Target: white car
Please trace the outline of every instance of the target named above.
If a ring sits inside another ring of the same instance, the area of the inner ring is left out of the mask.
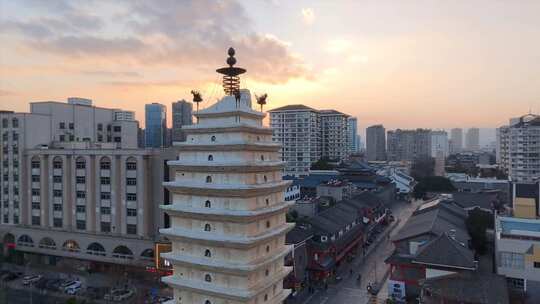
[[[66,282],[61,285],[61,289],[62,287],[65,293],[66,291],[66,294],[69,289],[78,288],[79,288],[83,285],[82,284],[80,281],[76,280],[72,281],[70,281]]]
[[[113,301],[119,301],[117,302],[123,301],[130,298],[130,297],[134,295],[134,292],[130,289],[125,289],[117,291],[114,295],[113,293]]]
[[[32,275],[28,276],[25,276],[22,281],[22,284],[25,285],[29,285],[33,284],[41,279],[43,277],[40,275]]]
[[[73,295],[77,294],[77,293],[81,288],[81,286],[76,284],[68,286],[65,290],[65,293],[69,295]]]

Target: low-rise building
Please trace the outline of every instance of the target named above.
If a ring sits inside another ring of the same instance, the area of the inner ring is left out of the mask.
[[[440,199],[436,199],[419,207],[408,220],[396,235],[391,238],[395,248],[394,252],[387,258],[386,263],[390,265],[390,274],[388,282],[389,289],[396,298],[415,298],[420,295],[421,281],[427,279],[438,276],[455,273],[464,270],[474,271],[477,267],[472,250],[467,247],[469,236],[465,227],[466,211],[451,203],[447,203]]]
[[[497,273],[507,277],[508,287],[514,290],[526,293],[532,290],[536,295],[535,291],[540,289],[540,220],[514,217],[509,217],[497,216],[495,219],[495,254]]]

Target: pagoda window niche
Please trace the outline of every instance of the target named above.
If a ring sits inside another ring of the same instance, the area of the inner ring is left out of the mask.
[[[205,223],[204,231],[211,231],[211,225],[207,223],[206,225]]]

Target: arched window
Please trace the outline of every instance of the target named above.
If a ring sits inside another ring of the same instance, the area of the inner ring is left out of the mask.
[[[269,200],[267,197],[265,200],[267,207],[269,204]]]
[[[269,269],[266,269],[265,272],[265,276],[269,276]]]
[[[211,231],[211,225],[209,224],[205,224],[204,232],[205,231]]]
[[[78,252],[80,249],[80,247],[76,241],[72,240],[66,240],[62,246],[62,249],[66,251],[74,252]]]
[[[260,141],[260,136],[257,136],[257,141]]]
[[[266,227],[269,228],[270,228],[270,221],[267,221],[266,223]]]
[[[212,177],[211,176],[207,176],[206,179],[206,183],[212,183]]]
[[[126,170],[137,170],[137,160],[135,158],[131,157],[126,160]]]
[[[205,277],[205,281],[207,282],[211,282],[212,280],[212,278],[210,274],[206,274]]]
[[[270,251],[270,247],[268,244],[266,247],[266,252],[269,253]]]
[[[211,208],[211,203],[208,199],[205,203],[205,207],[207,208]]]
[[[205,257],[211,257],[211,251],[208,249],[206,249],[205,252]]]
[[[76,160],[76,169],[85,169],[86,167],[86,162],[84,158],[82,157],[78,157]]]
[[[208,161],[213,161],[213,155],[208,155]]]
[[[264,301],[267,301],[268,300],[268,296],[269,295],[265,294],[264,299]]]
[[[268,180],[266,175],[264,175],[263,178],[264,182],[267,182]]]
[[[56,249],[56,244],[53,239],[52,239],[49,237],[44,237],[39,243],[39,247],[41,248],[52,249]]]
[[[205,304],[212,304],[211,301],[207,300],[206,299]]]
[[[215,142],[216,140],[216,136],[212,136],[211,139],[212,142]]]
[[[53,160],[53,168],[56,169],[62,169],[63,163],[61,158],[59,157],[55,157]]]
[[[111,162],[109,158],[107,157],[102,157],[100,161],[100,169],[103,170],[110,170],[111,166]]]
[[[264,161],[264,155],[261,155],[260,158],[261,161]]]

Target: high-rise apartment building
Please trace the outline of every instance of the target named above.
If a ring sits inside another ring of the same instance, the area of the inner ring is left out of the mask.
[[[521,182],[531,182],[540,179],[540,116],[536,115],[526,115],[518,118],[511,119],[509,125],[501,127],[497,129],[497,162],[506,172],[512,181]]]
[[[286,162],[285,170],[284,174],[295,175],[308,175],[311,164],[321,159],[322,139],[320,117],[318,111],[312,108],[302,105],[289,105],[275,109],[269,111],[270,115],[270,126],[273,131],[273,140],[280,143],[282,146],[281,150],[282,160]]]
[[[480,140],[479,129],[477,128],[470,128],[467,130],[465,142],[465,147],[467,151],[476,151],[480,150]]]
[[[186,140],[186,136],[184,131],[182,129],[183,126],[191,125],[193,123],[192,116],[192,111],[193,105],[189,102],[183,100],[172,103],[172,142],[184,141]]]
[[[165,147],[167,142],[167,133],[166,110],[166,106],[158,103],[154,103],[150,104],[145,104],[145,146],[154,148]]]
[[[406,130],[397,129],[396,131],[387,131],[387,154],[388,160],[397,161],[407,160],[408,161],[413,161],[416,159],[431,157],[431,151],[432,147],[431,142],[431,130],[426,129]]]
[[[368,161],[383,161],[387,159],[386,152],[386,133],[385,129],[383,125],[374,125],[366,128],[366,156]]]
[[[349,117],[348,120],[348,125],[347,129],[348,133],[349,153],[349,154],[353,153],[357,153],[360,152],[360,139],[358,133],[358,122],[356,117]]]
[[[438,154],[439,150],[442,154],[442,157],[447,157],[449,154],[449,144],[448,135],[446,131],[442,130],[431,131],[431,157],[441,157]]]
[[[93,107],[90,100],[77,100],[68,103],[54,102],[37,102],[30,105],[31,113],[0,112],[0,145],[2,149],[0,155],[0,203],[0,230],[4,243],[13,244],[16,254],[32,253],[47,261],[74,258],[80,260],[138,266],[148,266],[154,263],[153,247],[161,217],[154,201],[166,201],[160,180],[151,177],[163,175],[164,160],[159,151],[137,149],[138,122],[114,115],[120,110]]]
[[[449,151],[450,154],[460,153],[463,149],[463,130],[460,128],[452,128],[451,131]]]
[[[320,110],[319,113],[321,125],[322,158],[334,161],[338,161],[346,159],[350,154],[350,150],[348,126],[348,121],[349,115],[340,112],[335,110]]]

